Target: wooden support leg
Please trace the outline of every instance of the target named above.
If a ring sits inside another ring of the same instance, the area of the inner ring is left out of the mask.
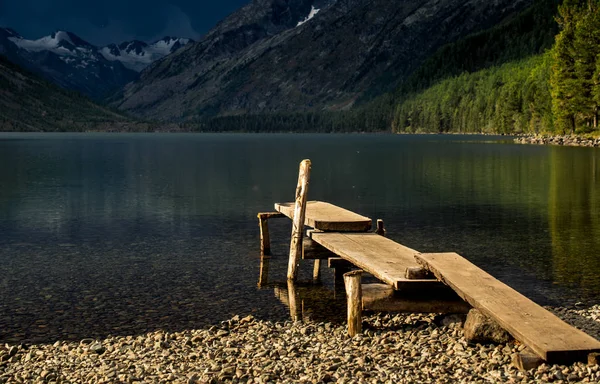
[[[385,236],[386,232],[385,228],[384,227],[384,223],[382,219],[377,219],[377,225],[376,232],[378,235]]]
[[[349,272],[344,275],[344,279],[346,291],[347,303],[348,330],[348,334],[352,337],[362,332],[362,296],[361,279],[362,271],[359,270]]]
[[[288,281],[288,298],[290,314],[292,321],[298,321],[300,318],[298,311],[296,292],[296,287],[293,281],[289,280]]]
[[[295,281],[297,276],[297,267],[299,259],[302,255],[302,244],[304,223],[306,208],[306,204],[309,180],[310,179],[311,161],[305,158],[300,164],[298,181],[296,191],[295,205],[292,229],[291,237],[289,258],[287,278],[290,280]]]
[[[270,255],[270,239],[267,219],[259,216],[260,235],[260,239],[261,243],[260,242],[261,250],[261,255]]]
[[[321,259],[316,259],[314,260],[313,275],[313,281],[318,282],[320,279],[320,275]]]
[[[270,257],[262,255],[261,257],[260,264],[259,280],[257,285],[260,289],[268,284],[268,280],[269,268]]]

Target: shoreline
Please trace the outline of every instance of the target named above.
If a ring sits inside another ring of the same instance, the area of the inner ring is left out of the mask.
[[[555,135],[533,134],[525,134],[523,135],[519,135],[514,138],[514,142],[518,144],[550,145],[567,146],[592,147],[600,147],[600,138],[592,138],[583,136],[571,135]]]
[[[526,372],[518,371],[511,363],[511,355],[524,349],[523,345],[515,341],[497,345],[468,344],[462,335],[460,317],[411,314],[376,314],[365,317],[365,332],[353,338],[347,337],[346,326],[312,322],[274,322],[238,316],[203,329],[169,332],[157,331],[135,336],[108,336],[102,340],[84,339],[78,342],[62,342],[22,346],[0,345],[0,383],[25,382],[158,382],[195,383],[239,382],[249,383],[290,382],[320,383],[325,382],[397,382],[401,383],[472,382],[600,382],[600,366],[578,363],[568,366],[546,364]],[[600,305],[579,309],[549,308],[566,321],[574,323],[595,337],[600,338]]]

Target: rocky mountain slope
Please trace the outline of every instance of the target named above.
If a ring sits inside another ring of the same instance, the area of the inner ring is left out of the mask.
[[[154,64],[142,72],[140,80],[127,86],[114,105],[139,116],[170,121],[192,120],[199,117],[251,113],[349,109],[361,98],[367,98],[396,87],[429,56],[443,45],[507,19],[530,4],[532,0],[466,0],[412,0],[400,1],[378,0],[256,0],[221,22],[200,41],[189,45]]]
[[[128,42],[124,42],[120,44],[111,44],[100,49],[100,53],[109,61],[119,61],[126,67],[137,72],[141,71],[154,62],[174,52],[194,40],[167,36],[150,44],[137,40]]]
[[[100,99],[105,97],[126,84],[138,78],[138,72],[152,63],[186,44],[190,40],[167,37],[152,44],[140,42],[131,42],[99,48],[91,44],[71,32],[59,31],[36,40],[25,39],[12,29],[0,28],[0,53],[6,56],[9,60],[34,72],[64,88],[79,91],[93,98]]]
[[[131,120],[120,114],[97,105],[78,93],[64,90],[24,70],[0,55],[0,131],[52,131],[130,129]]]

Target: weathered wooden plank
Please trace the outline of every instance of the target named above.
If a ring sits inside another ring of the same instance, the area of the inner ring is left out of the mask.
[[[419,254],[415,255],[416,260],[432,272],[439,280],[444,282],[457,292],[459,296],[486,315],[494,320],[520,341],[549,363],[567,364],[576,361],[584,361],[590,352],[600,352],[600,341],[569,325],[545,309],[487,273],[456,253]]]
[[[295,281],[297,276],[297,271],[298,261],[302,254],[302,245],[305,215],[308,189],[311,167],[311,160],[305,159],[300,163],[299,172],[293,213],[291,217],[293,221],[291,235],[289,257],[287,278],[290,280]]]
[[[306,205],[305,219],[304,224],[319,230],[326,231],[349,232],[363,232],[371,229],[372,223],[371,219],[329,203],[317,201],[309,201]],[[293,218],[294,212],[294,203],[275,203],[275,209],[290,218]]]
[[[348,261],[398,290],[404,289],[413,284],[421,287],[424,282],[436,287],[441,285],[436,279],[425,280],[419,279],[405,279],[405,272],[408,267],[419,267],[413,255],[418,252],[377,234],[373,233],[313,233],[311,239]]]
[[[260,219],[264,219],[281,218],[286,217],[285,215],[279,212],[261,212],[257,214],[257,217]]]
[[[470,305],[458,297],[450,288],[446,287],[446,292],[441,292],[441,294],[403,294],[386,284],[362,284],[362,304],[364,310],[383,311],[405,312],[414,313],[467,313],[471,309]]]

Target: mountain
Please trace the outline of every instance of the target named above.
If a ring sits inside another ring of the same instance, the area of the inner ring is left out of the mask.
[[[78,93],[64,90],[49,82],[21,68],[4,57],[0,55],[0,131],[60,131],[103,130],[125,130],[143,128],[143,125],[134,122],[121,114],[100,106]]]
[[[442,46],[511,18],[530,4],[533,0],[466,0],[407,0],[403,1],[373,0],[255,0],[221,22],[198,42],[188,45],[144,70],[139,80],[127,85],[114,103],[118,108],[143,117],[171,121],[193,120],[209,116],[350,109],[358,102],[395,89],[406,80],[415,69]]]
[[[59,31],[36,40],[25,39],[13,30],[9,29],[0,29],[0,52],[4,52],[5,56],[12,61],[51,81],[64,88],[78,91],[93,98],[102,98],[129,82],[135,80],[138,76],[137,72],[127,69],[121,63],[108,61],[100,54],[98,48],[85,41],[73,33],[63,31]]]
[[[101,99],[111,94],[128,83],[137,79],[139,71],[154,61],[159,59],[176,50],[187,43],[189,39],[167,37],[149,45],[139,41],[99,48],[87,42],[71,32],[59,31],[36,40],[25,39],[12,29],[0,28],[0,52],[13,62],[24,67],[64,88],[78,91],[95,99]]]
[[[126,67],[137,72],[140,72],[154,62],[174,52],[189,43],[194,41],[186,38],[180,38],[168,36],[151,44],[136,40],[119,44],[111,44],[100,49],[100,51],[104,58],[110,61],[119,61]]]

